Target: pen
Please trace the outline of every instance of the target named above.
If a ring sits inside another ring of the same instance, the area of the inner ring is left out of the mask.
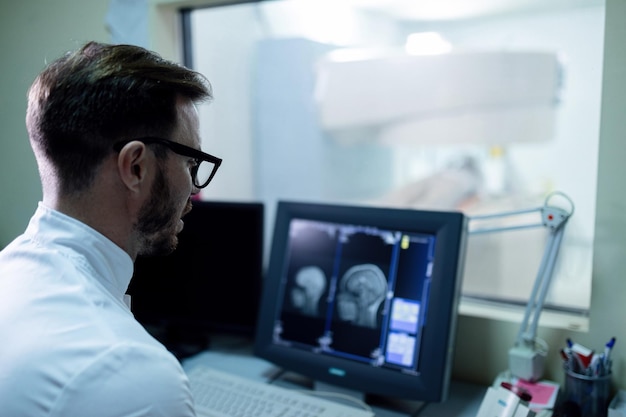
[[[610,358],[611,352],[615,343],[616,339],[617,338],[613,337],[605,344],[604,359],[604,364],[607,370],[609,368],[610,364]]]
[[[595,376],[599,375],[603,373],[603,371],[601,368],[604,359],[604,355],[600,354],[594,353],[591,361],[588,368],[587,369],[587,375],[590,376]]]
[[[564,363],[567,369],[573,372],[577,372],[578,371],[578,367],[576,366],[577,362],[573,356],[571,352],[568,352],[564,349],[560,349],[560,354],[564,361]]]
[[[523,388],[504,381],[505,382],[501,382],[501,387],[502,387],[512,392],[518,396],[521,401],[525,403],[525,405],[529,405],[528,404],[532,398],[532,396],[527,390]]]

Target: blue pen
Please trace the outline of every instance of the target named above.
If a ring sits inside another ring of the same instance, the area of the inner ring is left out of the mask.
[[[602,374],[603,374],[603,370],[602,365],[604,358],[604,354],[598,354],[594,353],[593,357],[588,368],[587,367],[588,375],[592,376],[596,376]]]
[[[609,369],[610,365],[610,355],[613,347],[615,343],[616,339],[615,337],[612,337],[609,342],[605,343],[604,361],[605,366],[607,370]]]

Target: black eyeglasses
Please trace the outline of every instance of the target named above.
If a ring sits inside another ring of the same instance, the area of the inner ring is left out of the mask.
[[[207,186],[213,178],[222,162],[222,159],[187,146],[170,140],[156,137],[143,137],[122,141],[114,144],[114,150],[119,151],[128,143],[135,140],[147,144],[158,144],[166,146],[172,151],[180,155],[190,157],[196,159],[196,165],[190,169],[194,187],[201,189]]]

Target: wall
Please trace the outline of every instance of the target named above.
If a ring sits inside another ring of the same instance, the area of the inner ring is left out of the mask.
[[[607,0],[606,16],[603,85],[599,159],[595,251],[594,264],[594,279],[591,320],[591,330],[585,339],[592,340],[607,336],[607,332],[614,332],[617,340],[622,342],[614,359],[614,372],[613,379],[622,389],[626,389],[626,327],[623,323],[623,319],[626,314],[626,281],[625,276],[626,264],[626,189],[621,179],[626,177],[626,165],[624,161],[626,153],[624,118],[626,111],[626,46],[623,41],[626,36],[626,28],[623,24],[626,18],[626,2],[622,0]]]
[[[28,145],[24,122],[26,90],[46,59],[53,57],[87,39],[109,41],[104,22],[108,1],[94,0],[87,2],[60,0],[53,2],[26,0],[15,2],[0,0],[0,49],[2,56],[0,86],[0,193],[0,246],[4,246],[23,230],[41,194],[33,156]],[[568,332],[542,328],[538,333],[550,346],[548,377],[563,382],[558,352],[567,337],[598,348],[611,336],[617,337],[614,359],[613,385],[626,390],[626,327],[622,324],[626,313],[626,221],[626,192],[622,179],[626,177],[626,146],[623,119],[626,112],[626,46],[623,41],[626,37],[626,0],[607,0],[604,75],[600,140],[593,292],[590,331],[586,333]],[[508,350],[518,328],[512,323],[461,316],[459,322],[454,370],[454,376],[463,380],[491,383],[495,375],[506,368]],[[171,41],[160,44],[157,35],[172,32],[168,29],[153,32],[152,46],[166,57],[178,57],[178,51]],[[171,22],[171,8],[160,12],[154,5],[151,14],[154,26],[162,21]]]
[[[28,87],[46,62],[88,40],[110,41],[104,22],[109,0],[92,0],[88,1],[64,0],[47,1],[27,0],[16,1],[0,0],[0,50],[2,58],[0,65],[0,133],[0,234],[0,248],[4,247],[15,237],[22,232],[41,197],[41,188],[34,158],[29,145],[25,125],[26,96]]]

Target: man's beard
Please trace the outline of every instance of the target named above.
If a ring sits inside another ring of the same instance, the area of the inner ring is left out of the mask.
[[[142,240],[139,255],[165,255],[169,254],[175,250],[178,244],[178,239],[176,234],[177,226],[179,220],[178,216],[177,205],[172,201],[171,190],[166,180],[162,169],[159,168],[154,181],[151,192],[151,197],[142,207],[140,211],[136,229]]]

